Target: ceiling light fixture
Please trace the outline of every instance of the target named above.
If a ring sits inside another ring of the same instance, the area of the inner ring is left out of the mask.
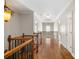
[[[7,7],[6,2],[6,0],[5,0],[4,11],[4,22],[6,22],[10,21],[12,13],[12,10],[11,9]]]

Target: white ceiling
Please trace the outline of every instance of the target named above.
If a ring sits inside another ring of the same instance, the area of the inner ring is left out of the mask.
[[[41,17],[45,21],[45,18],[46,18],[47,22],[50,17],[50,20],[52,20],[53,19],[54,20],[54,18],[56,18],[57,16],[63,9],[67,4],[70,0],[7,0],[7,4],[14,12],[17,12],[17,13],[29,13],[33,11],[38,14],[39,17]],[[44,15],[46,14],[46,17]],[[52,15],[52,18],[51,15]],[[50,15],[50,16],[49,15]],[[44,17],[43,16],[44,16]]]
[[[6,0],[6,5],[12,10],[16,13],[24,14],[31,13],[33,11],[31,9],[27,8],[26,4],[25,6],[24,3],[19,0]]]

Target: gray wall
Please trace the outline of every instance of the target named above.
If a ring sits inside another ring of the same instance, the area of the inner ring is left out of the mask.
[[[33,13],[29,14],[18,14],[14,13],[12,16],[10,21],[4,24],[4,49],[8,49],[8,40],[7,42],[8,35],[16,36],[17,35],[22,35],[22,33],[29,34],[27,35],[32,34],[33,34]]]
[[[29,35],[32,34],[33,34],[33,14],[23,14],[21,15],[20,16],[20,22],[21,28],[21,32]]]
[[[21,30],[20,26],[19,15],[17,14],[13,14],[10,21],[4,24],[4,49],[7,49],[8,44],[7,37],[8,39],[8,35],[12,35],[13,36],[22,34],[21,33],[21,32],[20,28]]]

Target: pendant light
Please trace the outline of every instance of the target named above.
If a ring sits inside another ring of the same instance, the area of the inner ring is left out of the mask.
[[[12,10],[11,9],[7,7],[6,2],[6,0],[5,0],[4,11],[4,22],[6,22],[10,21],[12,13]]]

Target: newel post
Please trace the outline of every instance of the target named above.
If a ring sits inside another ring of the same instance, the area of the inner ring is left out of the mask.
[[[24,33],[23,32],[22,37],[24,37]]]
[[[8,45],[9,43],[8,48],[10,51],[11,49],[11,35],[9,35],[8,38]]]

